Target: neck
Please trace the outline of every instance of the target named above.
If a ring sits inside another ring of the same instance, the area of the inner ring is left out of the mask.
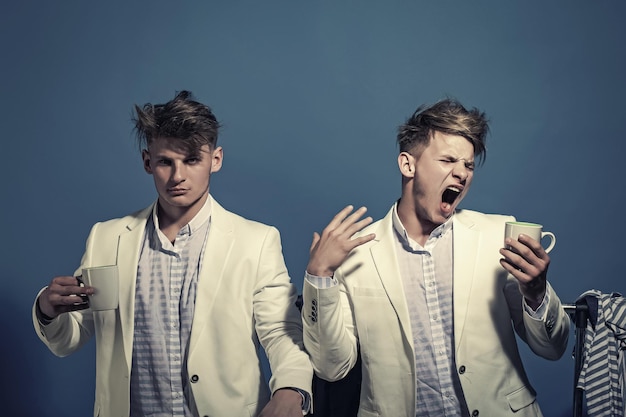
[[[157,214],[159,221],[159,229],[166,235],[169,240],[173,242],[180,229],[186,225],[197,215],[204,205],[208,198],[208,193],[206,193],[198,200],[191,205],[182,207],[164,204],[159,198]]]
[[[424,246],[430,235],[435,228],[439,226],[439,225],[421,218],[414,205],[409,199],[401,198],[396,209],[400,220],[410,238],[417,242],[422,246]]]

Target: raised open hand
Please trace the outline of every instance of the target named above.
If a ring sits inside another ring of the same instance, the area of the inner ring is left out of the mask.
[[[310,250],[310,255],[309,262],[307,266],[307,272],[312,275],[319,276],[332,276],[337,268],[343,263],[353,249],[375,238],[373,233],[353,238],[353,235],[361,230],[372,222],[372,217],[360,218],[366,213],[367,209],[362,207],[353,212],[353,206],[349,205],[338,213],[324,229],[321,234],[315,232]]]

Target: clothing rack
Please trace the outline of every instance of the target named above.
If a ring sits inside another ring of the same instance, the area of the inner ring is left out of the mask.
[[[575,335],[574,358],[575,362],[573,390],[573,417],[583,417],[583,390],[577,387],[578,379],[582,368],[584,347],[585,337],[585,333],[589,316],[589,307],[583,300],[572,304],[564,304],[563,308],[569,315],[575,325]]]

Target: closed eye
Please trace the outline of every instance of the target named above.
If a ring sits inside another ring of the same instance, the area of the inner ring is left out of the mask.
[[[448,164],[453,164],[458,162],[462,160],[458,159],[450,158],[441,158],[443,159],[439,159],[439,161]],[[474,171],[475,167],[475,163],[472,161],[470,162],[464,162],[464,165],[467,170]]]

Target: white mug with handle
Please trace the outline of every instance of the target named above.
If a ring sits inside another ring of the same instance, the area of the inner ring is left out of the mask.
[[[556,238],[553,232],[543,231],[543,227],[541,224],[525,222],[511,221],[505,223],[505,239],[509,238],[517,240],[520,234],[524,234],[540,242],[541,242],[544,237],[549,237],[550,241],[547,247],[544,247],[545,252],[548,253],[553,249],[556,243]]]
[[[82,269],[82,280],[84,284],[95,288],[95,294],[88,296],[89,307],[95,311],[109,310],[116,309],[118,305],[119,287],[118,270],[117,266],[102,266],[86,268]]]

